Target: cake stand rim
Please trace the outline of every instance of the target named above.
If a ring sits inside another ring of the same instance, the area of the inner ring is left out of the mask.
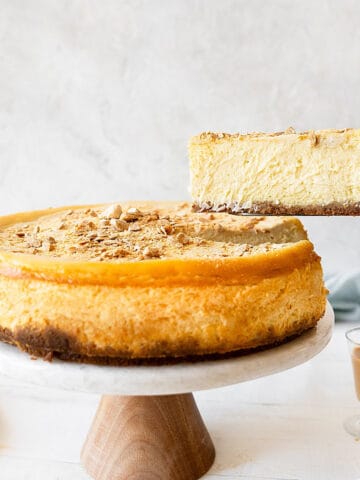
[[[49,388],[97,394],[120,395],[165,395],[178,394],[223,387],[252,380],[284,371],[305,363],[322,351],[330,341],[334,322],[334,314],[331,304],[327,301],[325,313],[314,328],[310,329],[294,339],[280,345],[257,352],[231,358],[202,361],[194,363],[181,363],[173,365],[153,366],[105,366],[66,362],[57,359],[50,363],[41,359],[31,360],[29,355],[10,345],[0,342],[0,375],[28,384]]]

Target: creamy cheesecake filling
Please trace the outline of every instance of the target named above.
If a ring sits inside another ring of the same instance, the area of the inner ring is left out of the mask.
[[[198,206],[209,202],[218,206],[235,204],[240,205],[242,209],[265,202],[275,205],[280,203],[291,206],[327,205],[336,203],[349,205],[359,203],[360,199],[360,130],[306,132],[301,134],[287,133],[276,135],[255,134],[251,135],[203,134],[192,139],[190,145],[191,179],[191,193],[194,201]]]

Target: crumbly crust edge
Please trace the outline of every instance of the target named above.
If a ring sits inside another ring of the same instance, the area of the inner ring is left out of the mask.
[[[33,359],[41,358],[50,362],[55,358],[65,361],[100,365],[123,366],[149,365],[147,366],[168,365],[182,363],[193,363],[204,361],[231,358],[253,353],[275,347],[292,340],[315,326],[321,317],[313,318],[297,322],[296,328],[281,338],[269,337],[263,340],[262,344],[219,353],[196,353],[196,346],[193,342],[187,346],[180,346],[176,354],[157,356],[153,350],[147,358],[141,358],[130,357],[128,352],[118,352],[109,347],[99,354],[94,345],[81,345],[77,340],[66,333],[48,326],[43,330],[36,330],[25,327],[14,331],[0,327],[0,341],[13,345],[31,355]]]
[[[323,216],[360,216],[360,202],[353,202],[345,203],[333,202],[323,205],[287,205],[282,203],[264,202],[260,202],[244,203],[236,202],[217,204],[211,202],[193,203],[193,210],[197,212],[213,211],[216,212],[227,212],[233,214],[266,215],[273,216]]]

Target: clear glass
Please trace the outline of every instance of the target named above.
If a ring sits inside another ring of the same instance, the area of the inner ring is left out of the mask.
[[[360,327],[356,327],[346,332],[345,334],[347,341],[352,364],[355,387],[356,394],[359,401],[360,401]],[[357,438],[360,438],[360,415],[356,415],[346,419],[344,422],[344,427],[347,432]]]

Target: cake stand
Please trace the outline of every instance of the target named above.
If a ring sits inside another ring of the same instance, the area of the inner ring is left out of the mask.
[[[81,460],[89,475],[96,480],[195,480],[205,474],[212,465],[215,455],[215,449],[195,403],[192,392],[239,383],[276,373],[296,366],[307,361],[321,351],[330,340],[334,318],[332,308],[328,302],[325,314],[316,327],[296,338],[277,347],[244,356],[227,359],[163,366],[147,366],[115,367],[68,363],[55,360],[51,363],[40,360],[31,361],[28,355],[9,345],[0,344],[0,374],[25,382],[44,386],[91,393],[99,393],[103,395],[94,420],[81,453]]]

